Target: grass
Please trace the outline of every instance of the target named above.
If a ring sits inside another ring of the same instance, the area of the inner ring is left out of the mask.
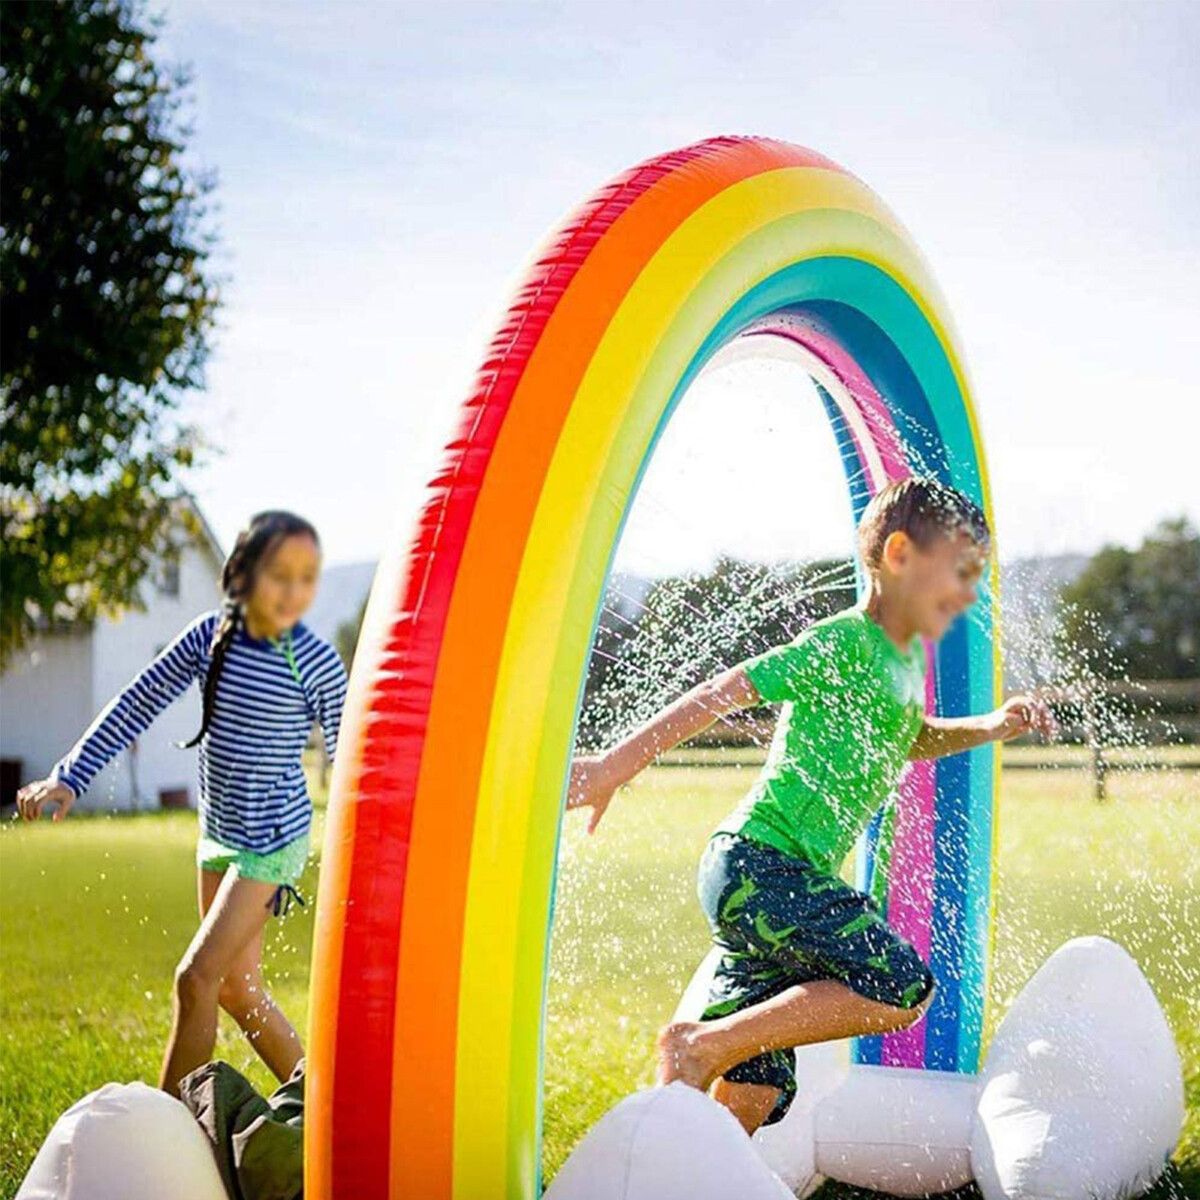
[[[673,768],[645,774],[632,788],[591,843],[569,826],[563,845],[547,1026],[545,1158],[549,1175],[600,1113],[622,1096],[650,1082],[652,1039],[706,948],[705,929],[693,895],[694,866],[708,831],[739,796],[752,776],[743,768]],[[1188,1122],[1176,1159],[1191,1194],[1200,1195],[1200,776],[1190,772],[1122,774],[1111,780],[1111,800],[1103,806],[1090,801],[1086,772],[1016,771],[1004,775],[999,818],[1000,841],[996,944],[989,1018],[992,1026],[1045,957],[1064,940],[1081,933],[1104,933],[1123,944],[1142,966],[1167,1013],[1184,1059],[1188,1090]]]
[[[156,813],[136,817],[74,818],[60,827],[44,821],[34,828],[5,821],[0,831],[0,1196],[11,1198],[52,1123],[76,1098],[110,1080],[156,1080],[170,1025],[172,972],[197,925],[194,859],[196,819],[193,813]],[[311,936],[311,906],[274,923],[268,932],[267,971],[277,998],[293,1020],[304,1021]],[[216,1053],[246,1072],[261,1089],[274,1085],[229,1018],[224,1017]],[[312,865],[298,887],[306,898],[315,893],[316,872]]]
[[[10,1197],[56,1115],[78,1097],[109,1079],[155,1079],[169,1024],[171,972],[195,928],[194,815],[165,813],[132,818],[74,818],[64,826],[0,828],[0,1196]],[[550,1178],[577,1139],[613,1102],[650,1081],[652,1040],[705,949],[705,929],[693,894],[694,866],[708,831],[749,784],[753,767],[651,769],[622,796],[592,840],[571,820],[563,840],[547,1020],[545,1166]],[[1142,965],[1168,1016],[1184,1059],[1189,1114],[1172,1175],[1154,1193],[1161,1200],[1200,1196],[1200,774],[1122,772],[1111,778],[1108,804],[1090,802],[1086,771],[1012,771],[1004,775],[1000,811],[999,887],[991,1021],[995,1021],[1046,955],[1070,935],[1101,932],[1121,942]],[[312,906],[271,924],[266,951],[268,977],[284,1010],[304,1028]],[[217,1050],[266,1091],[272,1080],[225,1017]],[[306,898],[315,894],[315,867],[299,885]],[[851,1197],[853,1190],[830,1187],[828,1196]]]

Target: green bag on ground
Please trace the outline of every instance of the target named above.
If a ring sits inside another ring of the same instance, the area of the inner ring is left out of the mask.
[[[180,1096],[210,1140],[221,1176],[231,1200],[298,1200],[303,1194],[303,1154],[304,1062],[302,1058],[286,1083],[264,1099],[240,1073],[226,1062],[211,1062],[190,1073],[180,1083]]]

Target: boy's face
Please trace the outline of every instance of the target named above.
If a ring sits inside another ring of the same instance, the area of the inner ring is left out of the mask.
[[[899,541],[885,557],[896,594],[912,627],[923,636],[935,641],[942,637],[956,618],[976,602],[978,585],[986,565],[988,547],[980,545],[967,531],[935,537],[925,548],[903,534],[891,535]]]

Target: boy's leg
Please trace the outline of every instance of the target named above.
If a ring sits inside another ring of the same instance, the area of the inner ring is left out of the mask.
[[[705,1090],[716,1077],[732,1073],[729,1083],[784,1085],[794,1092],[794,1078],[769,1060],[798,1045],[905,1028],[921,1017],[932,994],[933,978],[913,947],[887,926],[876,903],[840,880],[774,849],[740,839],[729,839],[707,857],[701,871],[701,898],[717,941],[729,948],[719,967],[705,1021],[673,1023],[659,1034],[659,1082],[679,1079]]]
[[[774,1109],[781,1094],[781,1089],[773,1086],[762,1084],[732,1082],[720,1076],[712,1086],[709,1093],[713,1099],[730,1110],[742,1125],[748,1135],[753,1133],[763,1124]]]
[[[757,1055],[822,1041],[894,1031],[912,1025],[924,1013],[933,991],[910,1009],[870,1000],[839,981],[826,979],[793,986],[767,1000],[721,1018],[704,1022],[677,1022],[666,1027],[658,1037],[658,1083],[667,1083],[677,1079],[704,1090],[727,1070]]]
[[[777,882],[759,876],[760,852],[741,840],[718,836],[707,848],[699,869],[698,894],[713,933],[714,944],[722,951],[709,982],[708,1002],[699,1020],[712,1021],[773,996],[796,980],[794,964],[777,962],[752,942],[744,923],[747,905],[762,899],[762,892],[774,888]],[[730,1109],[748,1133],[785,1114],[795,1092],[794,1057],[789,1051],[751,1056],[714,1082],[709,1095]]]

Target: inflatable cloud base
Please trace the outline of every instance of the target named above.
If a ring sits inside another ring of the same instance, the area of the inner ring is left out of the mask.
[[[797,1058],[801,1091],[785,1120],[747,1139],[733,1118],[705,1095],[677,1084],[627,1097],[590,1131],[555,1179],[546,1200],[718,1200],[810,1194],[825,1178],[903,1196],[923,1196],[953,1189],[974,1180],[986,1200],[1127,1200],[1147,1190],[1163,1172],[1185,1117],[1181,1065],[1169,1027],[1149,985],[1130,955],[1104,937],[1084,937],[1068,942],[1051,956],[1020,994],[998,1029],[980,1075],[849,1064],[836,1044],[800,1048]],[[680,1009],[703,991],[703,966]]]
[[[589,1132],[556,1177],[545,1200],[781,1200],[810,1193],[825,1177],[902,1196],[929,1195],[975,1181],[986,1200],[1129,1200],[1154,1184],[1176,1143],[1184,1115],[1183,1075],[1172,1035],[1152,991],[1131,956],[1110,940],[1091,936],[1066,943],[1037,972],[999,1025],[980,1076],[849,1063],[837,1043],[801,1048],[797,1055],[801,1092],[785,1120],[748,1139],[731,1114],[707,1096],[680,1083],[641,1092],[619,1103]],[[18,1193],[18,1200],[221,1200],[226,1196],[207,1141],[183,1104],[141,1083],[113,1083],[78,1100],[56,1123]],[[702,989],[703,968],[681,1005],[682,1014]]]
[[[56,1121],[17,1194],[16,1200],[228,1200],[208,1141],[184,1104],[161,1091],[138,1082],[126,1084],[110,1083],[80,1099]]]

